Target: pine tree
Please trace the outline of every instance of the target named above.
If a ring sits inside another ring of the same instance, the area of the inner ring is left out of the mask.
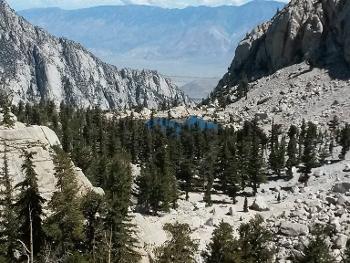
[[[294,263],[332,263],[337,261],[331,256],[329,247],[325,241],[326,237],[328,234],[327,230],[322,227],[316,225],[316,229],[312,231],[315,237],[311,238],[310,242],[304,250],[304,255],[300,257],[293,260]]]
[[[197,148],[196,149],[195,144],[200,144],[198,137],[194,137],[191,133],[188,126],[181,129],[179,138],[176,143],[178,147],[173,150],[178,153],[179,163],[179,170],[177,174],[179,179],[184,181],[184,190],[186,193],[186,198],[189,198],[188,193],[192,190],[193,176],[197,166],[199,166],[198,161],[202,159],[196,159],[195,156],[199,156],[202,154],[201,149],[202,145]]]
[[[269,160],[270,166],[271,168],[278,177],[281,177],[281,173],[282,171],[285,167],[285,163],[286,143],[286,138],[283,136],[280,142],[279,140],[279,136],[281,133],[281,125],[273,124],[272,125],[270,141],[270,153]]]
[[[272,170],[277,173],[276,171],[278,170],[277,166],[279,165],[278,160],[279,141],[280,129],[280,125],[279,125],[272,123],[270,141],[270,148],[269,163]]]
[[[44,122],[43,116],[40,110],[39,105],[34,105],[32,106],[31,123],[33,125],[42,125]]]
[[[207,143],[206,140],[203,130],[197,125],[195,128],[196,128],[194,131],[194,146],[193,144],[194,149],[191,149],[190,152],[194,153],[194,157],[198,160],[202,159],[204,157],[205,153],[205,148]],[[208,128],[204,128],[204,132],[206,129]],[[191,158],[191,156],[187,156],[190,158]]]
[[[312,169],[316,167],[317,163],[316,154],[316,147],[317,129],[316,125],[310,122],[309,121],[305,137],[303,141],[304,141],[304,150],[302,158],[303,163],[303,167],[301,169],[301,173],[302,171],[303,175],[299,180],[300,182],[304,182],[305,184],[306,185],[310,176]]]
[[[169,154],[163,134],[158,134],[154,136],[158,137],[155,143],[155,151],[151,159],[141,170],[141,175],[138,179],[137,186],[138,184],[138,203],[145,212],[149,212],[152,211],[155,215],[160,210],[165,211],[169,211],[170,207],[175,208],[178,196],[177,187],[177,183],[174,169],[170,163]]]
[[[18,104],[16,114],[18,121],[23,122],[27,121],[25,119],[25,106],[23,101],[21,99],[20,102]]]
[[[157,178],[155,175],[155,167],[148,164],[147,166],[141,167],[141,171],[140,175],[137,179],[136,183],[138,187],[137,196],[138,200],[138,204],[142,211],[142,212],[147,213],[152,209],[156,212],[159,208],[158,206],[160,197],[158,195],[159,192],[158,187],[159,189]]]
[[[9,262],[14,261],[14,253],[17,246],[17,225],[16,214],[14,208],[14,196],[11,177],[10,178],[8,163],[8,158],[7,154],[8,152],[7,147],[5,142],[4,146],[3,167],[0,176],[0,207],[1,205],[0,220],[1,224],[0,231],[0,254],[4,256]]]
[[[246,196],[244,199],[243,212],[247,213],[249,211],[248,204],[248,200]]]
[[[274,251],[268,247],[272,240],[272,234],[261,224],[264,222],[263,218],[259,215],[257,215],[246,224],[242,224],[239,228],[239,235],[238,244],[241,252],[240,257],[240,262],[249,263],[273,263]]]
[[[3,104],[3,116],[2,125],[7,126],[5,127],[12,128],[14,126],[14,122],[15,123],[11,114],[11,104],[8,102],[6,102],[4,106]]]
[[[60,120],[62,127],[62,140],[61,138],[63,150],[66,152],[70,152],[72,149],[72,138],[71,121],[72,113],[70,107],[66,105],[63,103],[61,103],[60,108]]]
[[[160,182],[161,190],[161,203],[162,201],[161,209],[164,211],[168,211],[170,207],[176,208],[176,204],[178,196],[177,189],[177,183],[175,175],[175,171],[173,170],[173,166],[171,165],[170,160],[168,148],[168,144],[165,137],[164,139],[164,134],[158,134],[158,143],[155,144],[154,163],[158,170],[158,177]]]
[[[330,158],[329,147],[326,143],[326,145],[321,146],[319,150],[318,161],[321,164],[319,165],[324,165],[326,162],[326,160],[329,156]]]
[[[231,197],[233,204],[237,203],[236,196],[237,198],[237,194],[240,189],[240,185],[241,183],[240,178],[238,172],[238,161],[235,153],[234,153],[229,157],[228,161],[228,165],[225,170],[224,173],[225,173],[224,177],[226,177],[228,182],[227,183],[227,189],[226,193]]]
[[[83,214],[86,221],[84,225],[84,245],[85,253],[90,254],[93,262],[97,262],[102,261],[104,255],[100,252],[103,250],[102,242],[103,244],[103,220],[105,209],[105,202],[104,197],[97,193],[91,190],[85,194],[82,200],[82,206],[81,204]]]
[[[334,116],[332,120],[328,123],[329,129],[331,134],[330,135],[331,139],[331,143],[329,143],[333,146],[334,146],[336,137],[337,137],[337,133],[339,128],[339,123],[340,125],[339,118],[336,116]]]
[[[221,135],[224,137],[224,141],[220,147],[218,156],[216,161],[215,168],[215,178],[218,178],[219,180],[220,189],[225,193],[229,195],[232,199],[233,203],[236,203],[236,196],[239,189],[240,184],[240,180],[238,170],[238,162],[236,154],[237,154],[236,143],[236,135],[230,136],[228,132]]]
[[[31,122],[32,109],[31,105],[27,102],[25,105],[24,116],[24,121],[27,125],[31,124],[32,120]]]
[[[171,235],[171,239],[167,241],[164,245],[160,247],[155,250],[156,259],[155,259],[154,263],[196,263],[195,256],[198,250],[198,245],[196,240],[192,240],[190,236],[192,232],[188,224],[184,224],[177,223],[173,224],[166,224],[163,229]]]
[[[344,128],[341,130],[340,139],[340,145],[342,146],[342,150],[340,156],[343,160],[344,159],[346,154],[350,149],[350,125],[348,124],[346,124]]]
[[[185,189],[186,199],[188,202],[189,196],[189,192],[191,191],[192,187],[192,182],[193,174],[191,162],[190,160],[186,159],[185,161],[184,159],[181,165],[181,179],[182,177],[185,181]]]
[[[176,209],[177,205],[178,195],[178,187],[177,180],[175,176],[175,172],[172,166],[169,162],[167,168],[166,172],[162,172],[162,173],[164,177],[162,181],[162,187],[164,195],[164,200],[162,204],[162,210],[165,211],[169,211],[169,208]]]
[[[137,241],[135,237],[135,227],[131,222],[131,217],[129,214],[129,208],[131,196],[132,177],[131,175],[130,160],[123,154],[121,155],[116,155],[109,164],[108,171],[106,178],[106,185],[105,189],[107,210],[104,225],[105,234],[106,238],[105,242],[108,248],[107,251],[108,257],[112,260],[109,262],[124,263],[135,263],[140,260],[140,256],[137,250]]]
[[[213,151],[209,152],[204,160],[204,161],[201,168],[203,176],[205,179],[205,187],[203,201],[206,202],[207,207],[212,205],[211,192],[213,187],[214,179],[214,157],[212,152]]]
[[[251,144],[250,140],[247,139],[249,138],[239,138],[238,141],[238,154],[237,152],[238,160],[238,172],[240,176],[241,189],[242,188],[243,190],[247,185],[249,182],[249,174],[250,158],[249,160],[251,148]]]
[[[213,232],[212,239],[211,237],[211,242],[207,245],[206,250],[202,254],[205,263],[232,263],[236,262],[237,255],[239,255],[239,251],[237,241],[233,235],[233,229],[231,225],[222,221],[219,225]]]
[[[250,153],[248,170],[249,178],[251,184],[253,189],[253,194],[256,195],[258,189],[261,183],[265,182],[266,178],[264,170],[265,164],[264,165],[263,151],[260,142],[260,140],[256,134],[253,134],[252,139],[251,149]]]
[[[137,163],[138,155],[138,151],[139,147],[138,142],[138,134],[137,125],[132,125],[131,130],[131,139],[130,146],[131,152],[130,150],[131,155],[132,163]],[[132,118],[131,123],[135,124]]]
[[[222,222],[217,229],[214,230],[212,239],[203,255],[205,263],[234,263],[238,262],[251,263],[272,263],[274,256],[274,250],[271,249],[272,235],[263,225],[263,218],[258,215],[247,223],[243,224],[239,227],[239,240],[234,240],[232,233],[232,227],[228,224]]]
[[[140,156],[139,157],[140,161],[144,163],[149,161],[151,157],[153,151],[152,146],[152,135],[150,129],[146,125],[143,127],[142,134],[142,139]]]
[[[304,141],[306,134],[307,126],[305,121],[303,118],[302,124],[300,128],[300,131],[298,141],[298,157],[300,163],[302,160],[303,153],[304,147]]]
[[[37,175],[34,169],[33,158],[35,153],[31,152],[24,152],[24,162],[22,166],[22,170],[24,174],[24,180],[15,186],[16,189],[20,191],[16,205],[18,209],[18,220],[20,224],[18,233],[21,240],[34,255],[37,255],[41,250],[43,246],[45,238],[45,234],[42,227],[43,207],[45,200],[41,197],[38,186],[38,180]],[[33,249],[31,249],[31,245],[33,245]],[[31,243],[31,236],[33,241]]]
[[[298,129],[296,126],[292,125],[289,130],[288,133],[289,140],[287,150],[288,159],[286,164],[288,168],[290,168],[297,165],[298,164],[298,160],[297,153],[298,155],[297,144]]]
[[[225,140],[222,144],[219,149],[218,157],[216,158],[215,167],[216,179],[217,177],[220,181],[220,187],[224,193],[227,191],[228,183],[227,173],[225,173],[226,170],[228,166],[228,162],[230,161],[231,157],[228,141]]]
[[[286,138],[283,136],[281,141],[277,150],[276,157],[277,163],[276,161],[275,171],[279,178],[280,177],[281,177],[282,170],[284,170],[286,163],[285,159],[286,149]]]
[[[206,176],[207,180],[206,186],[205,190],[203,200],[206,204],[207,207],[212,206],[213,202],[212,203],[211,193],[213,186],[214,179],[212,173],[210,173]]]
[[[46,232],[49,237],[56,245],[59,254],[66,254],[74,250],[83,237],[83,216],[80,205],[81,201],[78,193],[79,189],[76,178],[74,169],[71,161],[67,154],[62,149],[56,148],[53,160],[55,167],[55,177],[57,181],[56,185],[56,189],[49,203],[49,208],[52,214],[51,214],[46,223]]]

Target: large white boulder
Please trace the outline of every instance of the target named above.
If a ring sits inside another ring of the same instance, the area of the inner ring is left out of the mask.
[[[41,126],[33,126],[27,127],[17,122],[14,128],[10,129],[0,126],[0,152],[3,152],[6,145],[8,159],[9,171],[13,181],[13,185],[16,185],[24,179],[24,174],[22,170],[22,166],[24,158],[22,152],[27,151],[35,153],[33,159],[34,167],[38,177],[38,181],[39,189],[44,199],[49,200],[53,192],[55,191],[56,179],[54,175],[54,171],[53,156],[54,152],[52,148],[54,146],[60,146],[60,142],[56,134],[52,130],[47,127]],[[94,190],[103,195],[102,189],[94,188],[90,181],[86,177],[80,169],[74,166],[78,185],[81,193],[82,194],[89,190]],[[0,159],[2,159],[4,155],[0,154]],[[2,161],[0,163],[0,169],[3,165]]]
[[[338,234],[340,235],[337,235],[333,243],[334,243],[334,246],[338,249],[344,249],[346,245],[348,238],[347,236],[343,234]]]
[[[250,207],[251,210],[260,211],[260,212],[263,211],[269,211],[269,208],[263,197],[259,196],[257,196],[254,201],[252,205]]]

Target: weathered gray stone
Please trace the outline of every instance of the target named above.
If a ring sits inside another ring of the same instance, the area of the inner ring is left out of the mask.
[[[341,231],[341,225],[339,221],[339,219],[335,218],[333,218],[330,223],[330,224],[334,229],[336,233],[340,233]]]
[[[253,203],[250,207],[251,210],[260,211],[260,212],[263,211],[268,211],[269,209],[269,208],[264,199],[262,198],[264,197],[259,196],[257,197],[256,198]]]
[[[209,218],[205,223],[206,226],[210,226],[210,227],[214,226],[214,219],[213,218]]]
[[[343,170],[345,172],[350,172],[350,164],[346,164]]]
[[[339,234],[335,239],[333,243],[334,243],[334,244],[337,249],[341,249],[345,248],[348,238],[347,236],[343,234]]]
[[[337,201],[337,199],[331,196],[328,196],[327,195],[326,200],[329,204],[335,205]]]
[[[307,235],[309,232],[309,228],[306,226],[302,224],[297,223],[293,223],[286,221],[285,221],[281,223],[280,228],[280,233],[281,233],[288,236],[292,236]]]
[[[343,193],[343,194],[349,191],[350,189],[350,183],[346,182],[341,182],[343,183],[338,183],[333,186],[332,191],[336,193]]]
[[[338,200],[337,198],[336,204],[341,206],[345,205],[348,201],[344,196],[340,195],[339,194]]]
[[[9,171],[13,181],[13,186],[25,179],[21,167],[24,159],[23,154],[23,150],[35,153],[33,157],[33,162],[35,166],[35,170],[38,175],[38,181],[39,189],[42,195],[46,200],[50,200],[52,194],[55,190],[56,180],[54,173],[53,153],[52,146],[61,145],[57,136],[50,128],[42,126],[31,126],[27,127],[20,123],[16,123],[14,129],[8,129],[0,126],[0,136],[1,140],[0,147],[0,151],[4,151],[4,145],[6,145],[8,152],[8,159]],[[75,167],[74,168],[77,181],[81,194],[89,190],[94,190],[103,195],[103,190],[98,188],[94,188],[89,180],[85,176],[79,168]],[[0,162],[0,170],[2,164]]]

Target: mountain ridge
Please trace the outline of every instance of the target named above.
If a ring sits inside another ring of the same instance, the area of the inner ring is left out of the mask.
[[[16,10],[22,10],[34,8],[47,7],[58,7],[70,10],[86,8],[103,5],[121,6],[126,5],[137,5],[154,6],[163,8],[174,9],[183,9],[187,7],[210,6],[208,7],[227,6],[238,6],[246,4],[250,2],[257,2],[270,1],[268,0],[242,0],[234,2],[230,0],[213,0],[209,2],[205,0],[180,1],[162,0],[114,0],[86,1],[82,2],[77,1],[73,2],[61,0],[60,2],[47,0],[42,1],[38,0],[34,3],[19,3],[14,0],[8,0],[14,6]],[[288,0],[276,0],[276,1],[284,3],[288,2]]]
[[[253,81],[265,76],[272,74],[283,68],[305,61],[312,67],[329,68],[331,74],[337,79],[337,64],[348,67],[350,64],[349,36],[350,20],[349,16],[350,10],[350,2],[341,0],[322,1],[310,0],[303,0],[301,1],[293,0],[280,12],[276,15],[271,20],[260,25],[253,30],[241,41],[236,50],[234,58],[228,71],[222,79],[214,92],[213,98],[223,95],[231,88],[238,84],[243,75],[247,76],[249,80]]]
[[[256,2],[255,1],[242,6],[200,7],[190,7],[183,9],[167,9],[158,7],[142,6],[104,6],[74,10],[50,9],[29,10],[19,12],[30,21],[45,28],[57,36],[64,36],[82,43],[89,49],[109,63],[119,66],[155,68],[166,75],[188,76],[186,75],[218,77],[222,75],[226,70],[238,41],[244,36],[247,31],[261,22],[271,18],[278,8],[283,8],[283,3],[271,1]]]
[[[0,11],[2,15],[0,19],[0,45],[2,49],[1,55],[3,60],[0,64],[0,74],[3,84],[3,88],[12,90],[15,102],[20,100],[27,101],[53,100],[62,101],[76,105],[85,107],[97,105],[104,109],[120,109],[145,106],[151,108],[158,108],[162,105],[183,104],[190,103],[189,99],[169,80],[164,78],[155,71],[147,70],[138,71],[124,68],[119,70],[115,66],[104,63],[80,44],[65,38],[56,38],[41,28],[33,26],[23,18],[18,16],[5,1],[0,0]]]

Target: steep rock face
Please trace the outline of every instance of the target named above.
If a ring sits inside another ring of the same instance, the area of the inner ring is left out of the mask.
[[[104,109],[122,109],[137,106],[145,106],[151,108],[157,108],[161,105],[184,104],[190,103],[187,98],[170,80],[164,78],[155,71],[123,69],[119,70],[115,67],[102,62],[78,44],[66,39],[53,37],[42,29],[35,27],[19,16],[10,8],[4,0],[0,0],[0,78],[3,88],[12,90],[15,102],[21,100],[26,101],[55,100],[58,104],[61,100],[78,106],[100,105]]]
[[[53,153],[52,146],[60,145],[60,142],[56,134],[48,128],[44,126],[32,126],[26,127],[24,124],[16,122],[15,127],[11,130],[0,125],[0,158],[1,160],[6,147],[7,152],[9,171],[14,185],[24,180],[24,175],[21,167],[24,159],[23,154],[24,150],[35,153],[33,158],[33,162],[35,166],[35,170],[38,176],[39,189],[43,197],[48,201],[55,190],[56,180],[54,174]],[[74,167],[77,181],[81,193],[84,193],[89,190],[94,190],[102,194],[102,190],[98,188],[94,188],[89,180],[85,176],[79,168]],[[2,160],[0,162],[0,168],[4,167]]]
[[[350,66],[350,2],[346,0],[292,0],[289,4],[270,21],[257,27],[249,34],[241,42],[236,50],[235,57],[227,73],[220,82],[213,97],[236,85],[242,74],[246,74],[250,79],[256,79],[275,72],[279,69],[304,61],[308,62],[312,65],[327,67],[335,63],[344,63]]]

